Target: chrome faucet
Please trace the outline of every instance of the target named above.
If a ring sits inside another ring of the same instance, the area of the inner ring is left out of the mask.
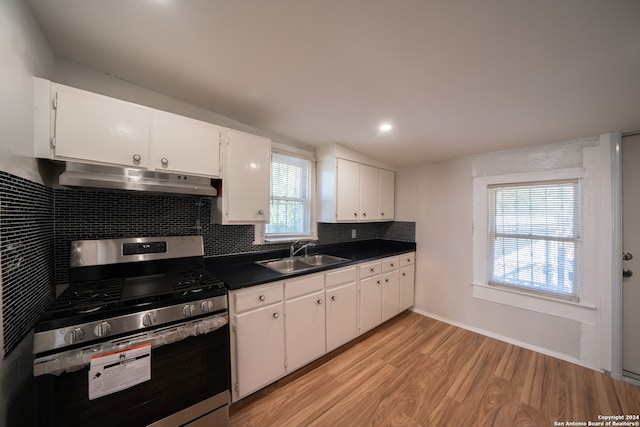
[[[300,241],[296,241],[294,242],[293,242],[290,248],[290,257],[293,257],[302,250],[304,249],[305,251],[305,256],[308,256],[308,251],[307,253],[308,247],[316,246],[313,242],[309,242],[304,244],[297,249],[295,249],[296,244],[300,243]]]

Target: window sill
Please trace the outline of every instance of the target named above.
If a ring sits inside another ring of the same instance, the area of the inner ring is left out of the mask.
[[[473,298],[483,300],[545,314],[566,318],[579,321],[593,323],[598,309],[595,305],[587,303],[562,300],[544,296],[520,292],[513,290],[491,286],[483,283],[473,282]]]
[[[259,239],[261,240],[256,239],[253,243],[253,245],[263,245],[283,243],[292,243],[298,241],[302,242],[303,241],[313,241],[318,240],[317,235],[307,235],[309,236],[288,237],[290,236],[284,237],[273,238]]]

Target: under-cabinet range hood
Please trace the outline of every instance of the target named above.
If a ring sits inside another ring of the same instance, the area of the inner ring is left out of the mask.
[[[217,197],[217,190],[212,185],[210,178],[143,170],[131,168],[94,165],[66,162],[63,172],[59,175],[58,184],[65,186],[70,186],[151,192],[188,194],[213,197]]]

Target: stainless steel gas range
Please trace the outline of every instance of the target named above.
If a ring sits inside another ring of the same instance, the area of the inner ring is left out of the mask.
[[[228,425],[229,381],[229,366],[227,293],[224,284],[204,270],[202,237],[198,236],[75,241],[71,243],[69,285],[40,318],[35,328],[34,341],[34,370],[36,389],[36,426],[78,425],[105,426],[123,425],[142,426]]]

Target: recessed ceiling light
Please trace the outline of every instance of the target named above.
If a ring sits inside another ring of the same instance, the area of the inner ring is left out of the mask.
[[[382,132],[387,132],[391,131],[392,127],[393,126],[389,123],[382,123],[379,127],[379,131]]]

